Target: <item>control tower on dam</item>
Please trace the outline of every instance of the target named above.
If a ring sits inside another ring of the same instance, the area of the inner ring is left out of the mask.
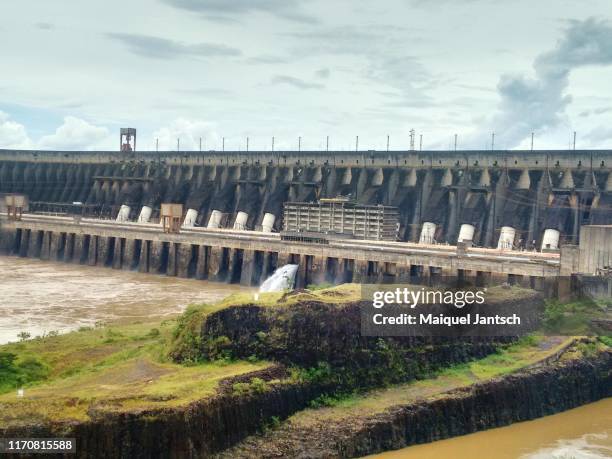
[[[185,226],[278,232],[282,227],[282,209],[285,202],[314,202],[320,199],[347,196],[357,204],[394,206],[399,210],[398,240],[405,241],[455,245],[460,240],[471,240],[475,247],[556,251],[562,244],[578,244],[581,225],[612,225],[612,150],[514,151],[345,151],[153,152],[81,152],[0,150],[0,193],[18,193],[28,196],[30,212],[63,214],[76,202],[83,203],[86,216],[117,219],[128,222],[156,222],[162,202],[183,204]]]

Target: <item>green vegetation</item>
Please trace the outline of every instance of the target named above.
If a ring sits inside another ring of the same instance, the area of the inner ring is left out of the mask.
[[[232,388],[233,392],[238,395],[252,394],[256,394],[265,392],[269,390],[270,388],[269,384],[261,378],[256,377],[251,379],[249,383],[233,383]]]
[[[171,362],[167,356],[167,350],[177,323],[173,320],[160,323],[137,324],[107,328],[89,328],[59,336],[48,336],[6,345],[0,347],[0,394],[0,423],[39,421],[46,419],[55,421],[86,420],[94,413],[109,411],[128,411],[180,406],[215,394],[220,382],[226,378],[266,368],[268,362],[224,361],[182,365]],[[13,389],[25,387],[25,396],[19,399]]]
[[[606,304],[587,299],[581,299],[570,302],[561,302],[557,300],[547,300],[543,321],[543,327],[546,332],[550,334],[577,335],[584,335],[605,334],[592,322],[606,317]]]
[[[0,393],[8,391],[46,378],[49,372],[48,368],[44,363],[33,357],[27,357],[19,359],[16,354],[8,352],[0,352]]]
[[[435,398],[450,390],[467,386],[518,371],[554,356],[574,342],[576,338],[568,337],[549,337],[530,335],[494,354],[478,360],[456,365],[440,370],[428,378],[359,393],[351,392],[321,395],[311,403],[310,408],[295,414],[289,420],[295,428],[347,419],[355,419],[361,416],[369,416],[383,412],[391,407],[409,404],[421,399]],[[593,342],[581,343],[561,358],[577,358],[591,354],[603,348],[606,344]]]

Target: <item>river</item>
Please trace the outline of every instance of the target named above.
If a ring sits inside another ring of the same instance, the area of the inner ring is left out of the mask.
[[[16,340],[19,332],[28,332],[32,337],[53,331],[66,332],[84,326],[93,326],[97,323],[125,323],[178,315],[188,304],[214,302],[238,291],[250,291],[246,287],[188,279],[77,265],[43,261],[32,259],[0,256],[0,344]]]
[[[472,434],[375,455],[368,457],[379,459],[434,459],[444,458],[465,459],[484,458],[497,459],[595,459],[612,457],[612,397],[603,400],[554,415]]]

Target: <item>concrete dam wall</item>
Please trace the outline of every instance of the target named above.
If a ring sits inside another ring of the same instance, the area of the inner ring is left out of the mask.
[[[285,201],[313,201],[319,198],[349,195],[359,203],[397,206],[400,211],[399,240],[417,242],[422,238],[426,222],[428,241],[455,244],[462,234],[470,233],[475,245],[494,248],[504,244],[540,249],[545,244],[554,249],[564,242],[577,243],[581,224],[612,224],[612,151],[561,151],[543,152],[507,151],[411,152],[149,152],[136,153],[104,152],[56,152],[0,150],[0,193],[23,193],[29,196],[31,212],[65,212],[67,205],[77,201],[85,203],[91,215],[115,219],[120,213],[122,219],[133,221],[156,221],[161,202],[182,203],[186,214],[185,225],[278,231],[282,224],[282,206]]]

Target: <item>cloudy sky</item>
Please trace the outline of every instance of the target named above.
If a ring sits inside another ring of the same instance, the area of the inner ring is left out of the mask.
[[[536,148],[567,148],[573,131],[577,131],[577,148],[612,148],[612,9],[608,0],[326,0],[3,0],[0,4],[0,136],[0,148],[70,149],[117,149],[119,127],[138,128],[138,149],[154,149],[157,138],[161,149],[176,149],[176,139],[181,138],[181,149],[197,149],[200,136],[206,149],[221,149],[222,136],[227,149],[245,149],[247,136],[252,150],[269,150],[272,136],[276,138],[276,149],[297,149],[299,135],[304,149],[323,149],[328,135],[331,149],[352,150],[359,134],[359,149],[384,149],[389,134],[391,149],[408,149],[410,129],[423,136],[423,149],[448,149],[457,133],[459,149],[490,148],[491,132],[495,132],[495,148],[528,148],[534,130]]]

